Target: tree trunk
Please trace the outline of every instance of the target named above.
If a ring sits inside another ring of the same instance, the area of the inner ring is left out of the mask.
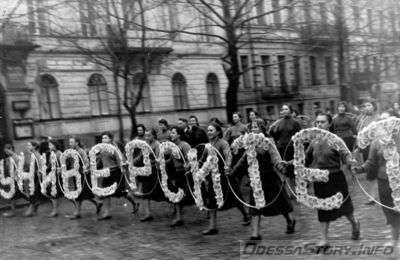
[[[113,79],[116,93],[117,103],[117,113],[119,128],[119,136],[120,140],[119,141],[123,143],[124,141],[123,122],[122,117],[121,104],[121,100],[119,88],[118,71],[114,70],[113,73]]]
[[[137,128],[136,111],[136,107],[134,106],[132,106],[129,111],[130,118],[131,122],[131,128],[130,139],[133,140],[137,135]]]
[[[232,123],[232,114],[238,110],[238,94],[240,74],[238,58],[238,48],[233,44],[228,46],[228,53],[231,67],[226,71],[226,73],[228,80],[228,87],[226,93],[226,105],[227,119],[229,123]]]

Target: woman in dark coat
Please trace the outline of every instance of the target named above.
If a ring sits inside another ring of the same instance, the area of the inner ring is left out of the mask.
[[[101,179],[102,187],[107,187],[111,186],[116,182],[118,186],[114,194],[108,196],[102,197],[104,213],[97,219],[102,220],[111,219],[110,211],[111,205],[111,197],[119,198],[124,197],[132,204],[133,209],[133,213],[137,212],[139,205],[134,200],[132,195],[127,192],[125,180],[123,178],[123,174],[121,168],[123,162],[121,160],[117,155],[109,153],[105,151],[101,151],[97,156],[98,161],[101,165],[103,169],[108,168],[110,169],[110,176],[105,178]],[[106,131],[101,134],[102,138],[102,143],[109,144],[113,144],[113,135],[109,132]]]
[[[149,155],[151,166],[152,173],[148,176],[137,176],[136,180],[141,184],[138,192],[135,193],[136,196],[145,200],[145,203],[143,204],[145,215],[139,220],[142,222],[154,220],[151,212],[150,205],[151,200],[156,201],[165,201],[166,199],[163,192],[158,179],[159,179],[156,159],[153,154],[153,153],[158,157],[160,144],[156,138],[157,137],[157,133],[155,129],[146,129],[145,132],[144,137],[146,141],[151,148],[153,152]],[[140,156],[134,159],[134,164],[138,167],[137,165],[143,166],[143,157],[141,152]]]
[[[384,214],[386,218],[387,224],[391,226],[392,237],[393,247],[398,245],[400,225],[400,212],[394,209],[388,209],[394,207],[394,201],[392,195],[392,190],[389,184],[386,165],[386,161],[384,157],[384,153],[382,145],[379,140],[374,140],[371,144],[368,158],[364,164],[360,167],[356,167],[353,169],[356,173],[367,172],[369,173],[372,179],[377,179],[378,185],[378,191],[381,205],[383,203],[382,209]],[[395,138],[396,147],[399,152],[400,140],[399,134]]]
[[[338,115],[333,118],[332,126],[333,128],[333,133],[337,135],[341,138],[342,138],[349,150],[352,151],[354,147],[356,138],[355,137],[357,134],[357,130],[355,126],[354,120],[349,116],[346,114],[347,110],[347,106],[345,102],[339,102],[337,106]]]
[[[56,196],[52,196],[51,193],[51,185],[47,186],[46,195],[51,198],[53,208],[51,212],[48,216],[50,217],[54,217],[58,216],[58,199],[63,195],[61,190],[60,187],[62,178],[61,177],[60,166],[61,168],[60,158],[62,154],[57,143],[53,140],[49,140],[48,142],[49,148],[49,152],[46,153],[47,162],[46,169],[46,174],[48,174],[52,169],[52,167],[56,167],[55,172],[56,170],[56,188],[57,192]],[[54,158],[56,161],[55,165],[51,165],[53,164],[52,159],[52,153],[54,153],[55,158]]]
[[[96,207],[96,212],[98,215],[103,204],[96,201],[95,197],[87,183],[87,182],[91,183],[89,168],[89,160],[86,152],[83,148],[81,144],[79,139],[73,136],[69,137],[69,144],[70,148],[75,150],[79,153],[80,157],[79,168],[79,172],[81,175],[81,179],[82,191],[78,197],[75,201],[73,201],[75,208],[75,212],[71,215],[66,215],[66,218],[73,219],[81,219],[81,209],[83,200],[88,200],[93,203]],[[69,170],[73,167],[74,162],[73,162],[72,158],[68,158],[66,162],[66,169]],[[75,182],[70,178],[68,184],[71,190],[75,190],[76,186]]]
[[[236,207],[240,210],[245,221],[247,222],[248,216],[243,205],[233,193],[228,184],[228,179],[236,195],[243,201],[243,198],[236,178],[231,176],[225,176],[225,173],[229,172],[231,166],[232,158],[230,147],[227,141],[222,138],[222,129],[220,125],[215,123],[210,123],[207,129],[207,131],[209,142],[223,157],[218,159],[218,168],[220,175],[220,179],[224,202],[223,206],[219,209],[217,205],[216,196],[213,186],[213,182],[211,172],[206,178],[206,182],[202,184],[202,195],[205,207],[210,209],[210,217],[209,228],[201,233],[204,235],[213,235],[218,233],[216,222],[216,218],[217,210],[226,210]],[[205,150],[198,166],[202,167],[203,163],[207,160],[208,152]],[[223,159],[226,163],[226,167],[224,164]],[[220,157],[220,156],[217,152],[217,156]]]
[[[184,160],[181,158],[177,159],[172,154],[169,159],[165,163],[172,165],[167,171],[168,175],[168,188],[173,192],[178,192],[179,188],[183,190],[185,194],[183,198],[180,202],[174,204],[176,217],[171,224],[170,227],[182,226],[184,223],[182,219],[182,210],[183,206],[194,205],[194,200],[192,196],[189,191],[188,185],[185,174],[185,169]],[[171,141],[177,145],[181,152],[184,157],[185,161],[187,161],[187,156],[188,152],[191,148],[189,144],[186,142],[184,130],[179,127],[171,127]],[[192,180],[190,179],[189,183],[192,185]]]
[[[28,195],[27,196],[29,203],[28,210],[24,214],[25,217],[29,217],[34,216],[40,203],[40,199],[44,197],[41,193],[41,190],[39,178],[41,178],[42,161],[40,160],[39,147],[38,143],[32,141],[27,144],[28,151],[30,155],[29,157],[25,159],[24,166],[24,171],[28,172],[30,167],[31,156],[34,156],[36,161],[34,168],[34,186],[35,190],[33,195]],[[25,194],[29,194],[28,187],[28,182],[23,180],[23,187]]]
[[[17,166],[20,158],[19,157],[14,151],[14,146],[10,143],[6,143],[4,146],[4,151],[7,157],[4,160],[4,174],[6,178],[10,176],[10,172],[12,167],[14,167],[14,175],[18,174],[17,173]],[[16,180],[15,181],[15,192],[14,196],[10,199],[10,207],[11,207],[10,211],[3,213],[3,217],[14,217],[16,213],[16,200],[21,198],[26,199],[28,198],[25,195],[21,193],[18,187]]]
[[[360,225],[359,221],[356,221],[354,215],[354,209],[351,198],[349,194],[347,182],[344,174],[341,169],[342,163],[349,165],[352,163],[352,158],[351,154],[348,150],[342,149],[337,150],[329,145],[324,141],[312,141],[305,153],[306,161],[306,167],[313,169],[329,170],[329,178],[328,182],[313,182],[315,196],[319,198],[327,198],[334,195],[338,192],[342,193],[344,200],[340,208],[336,208],[331,210],[318,210],[318,221],[320,222],[322,234],[321,240],[318,244],[318,247],[325,249],[329,247],[328,238],[328,230],[330,222],[344,216],[348,219],[352,226],[352,240],[358,240],[360,235]],[[329,131],[332,123],[332,118],[330,114],[320,113],[316,119],[316,126],[321,129]]]
[[[260,225],[261,215],[266,216],[284,215],[287,225],[286,233],[290,234],[294,232],[296,221],[290,214],[293,210],[293,206],[287,193],[283,186],[283,183],[280,176],[276,173],[275,168],[283,165],[281,157],[275,146],[270,143],[267,151],[261,147],[256,148],[257,158],[259,169],[260,177],[264,194],[265,202],[266,207],[259,209],[250,207],[249,213],[252,217],[251,223],[252,229],[252,235],[249,240],[261,240],[260,231]],[[245,174],[249,166],[246,152],[241,158],[230,174],[231,175]],[[261,119],[255,119],[251,124],[251,131],[256,134],[261,133],[265,133],[265,122]],[[255,206],[255,201],[252,188],[250,199],[250,205]]]

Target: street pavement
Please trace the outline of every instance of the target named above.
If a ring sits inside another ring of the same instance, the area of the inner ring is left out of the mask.
[[[51,203],[46,203],[41,205],[36,216],[29,218],[21,217],[25,208],[18,209],[18,215],[13,218],[2,218],[0,228],[0,259],[239,259],[242,255],[242,259],[398,259],[391,254],[390,257],[379,258],[375,256],[371,258],[361,255],[346,256],[337,254],[328,256],[322,254],[302,255],[298,254],[290,256],[264,254],[263,250],[259,251],[260,255],[243,254],[244,244],[240,245],[240,240],[246,240],[250,235],[250,227],[242,226],[242,217],[238,210],[234,209],[218,213],[218,221],[219,235],[204,237],[200,232],[208,227],[207,213],[199,210],[194,206],[188,207],[184,209],[185,226],[173,228],[169,226],[172,219],[173,210],[171,205],[165,202],[152,203],[154,219],[152,222],[140,223],[141,212],[132,215],[130,204],[124,199],[113,199],[112,219],[98,222],[94,205],[84,201],[81,220],[67,220],[64,215],[72,213],[73,209],[72,203],[63,199],[60,208],[60,216],[56,218],[48,218],[47,214],[51,211]],[[376,205],[368,206],[364,204],[367,198],[355,182],[350,181],[350,188],[355,210],[356,218],[360,219],[361,225],[361,241],[351,241],[351,226],[344,217],[332,223],[330,227],[330,239],[337,245],[346,245],[358,248],[361,242],[367,245],[384,245],[390,239],[390,229],[385,223],[385,219],[381,208]],[[316,211],[308,208],[294,201],[296,222],[296,233],[289,235],[285,234],[286,224],[282,216],[262,218],[261,229],[263,240],[260,244],[264,246],[273,245],[303,245],[309,243],[317,243],[319,238],[319,225],[317,221]],[[365,175],[359,175],[360,182],[365,185]]]

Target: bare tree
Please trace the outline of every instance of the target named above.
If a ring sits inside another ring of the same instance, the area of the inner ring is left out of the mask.
[[[71,29],[63,24],[54,12],[52,21],[56,21],[51,31],[51,35],[60,39],[64,43],[76,48],[93,62],[112,72],[114,87],[114,92],[117,102],[117,110],[119,121],[119,136],[122,141],[124,137],[122,115],[122,106],[128,112],[131,123],[130,138],[136,137],[137,113],[137,108],[141,103],[144,91],[148,84],[148,77],[152,70],[163,62],[164,55],[169,53],[171,49],[164,46],[166,41],[162,39],[155,41],[149,37],[145,29],[148,19],[148,15],[162,5],[164,1],[155,1],[148,3],[142,0],[91,0],[86,2],[82,1],[69,1],[68,6],[80,13],[81,19],[86,19],[86,23],[79,30]],[[82,35],[90,38],[85,41],[81,39]]]
[[[265,18],[266,16],[275,14],[294,7],[298,1],[288,1],[288,5],[276,6],[269,10],[264,10],[264,0],[245,1],[237,0],[217,0],[213,1],[205,0],[172,0],[167,3],[170,5],[183,5],[189,13],[198,14],[193,17],[200,17],[200,22],[195,23],[189,18],[186,24],[181,24],[168,30],[164,30],[148,27],[145,28],[150,31],[155,31],[168,32],[173,35],[181,34],[203,36],[208,38],[215,43],[222,43],[225,48],[225,52],[221,58],[226,76],[228,80],[228,86],[225,94],[226,102],[227,118],[231,123],[232,113],[237,110],[238,102],[238,93],[240,82],[240,77],[249,70],[254,69],[256,66],[251,66],[243,72],[240,67],[239,56],[240,49],[248,48],[253,41],[263,42],[268,42],[268,36],[274,35],[278,28],[285,25],[285,20],[278,27],[264,26],[258,26],[256,30],[252,29],[254,22]],[[194,30],[197,28],[201,30]]]

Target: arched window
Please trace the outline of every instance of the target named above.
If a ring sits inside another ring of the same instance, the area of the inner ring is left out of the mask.
[[[175,109],[188,109],[189,107],[188,102],[186,81],[184,77],[181,73],[175,73],[173,77],[172,78],[173,98],[174,98]]]
[[[40,107],[40,117],[43,119],[53,119],[61,117],[60,109],[60,105],[58,89],[58,84],[55,78],[48,74],[44,74],[39,77],[40,93],[39,101]]]
[[[88,81],[89,92],[92,114],[95,115],[100,115],[109,114],[108,94],[107,93],[107,83],[102,75],[97,73],[91,75]]]
[[[142,73],[138,73],[133,76],[132,81],[133,88],[131,94],[131,98],[139,93],[140,86],[141,80],[144,80],[143,84],[144,82],[142,93],[142,97],[136,109],[137,112],[150,112],[151,110],[151,105],[150,90],[149,83],[147,77],[143,78],[142,77]]]
[[[217,75],[213,73],[209,73],[206,80],[207,89],[208,99],[208,103],[209,107],[216,107],[221,106],[220,91],[219,87],[219,83]]]

